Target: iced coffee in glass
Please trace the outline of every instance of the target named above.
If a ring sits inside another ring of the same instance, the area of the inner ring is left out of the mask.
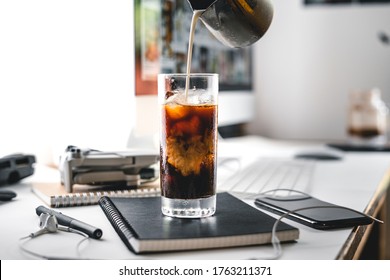
[[[158,92],[161,111],[160,156],[160,176],[162,200],[162,213],[168,216],[186,218],[197,218],[211,216],[216,212],[216,191],[217,131],[217,112],[218,74],[212,74],[165,74],[159,74],[158,79]]]

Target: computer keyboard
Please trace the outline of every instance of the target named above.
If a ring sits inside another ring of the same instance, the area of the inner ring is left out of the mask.
[[[241,194],[255,195],[267,191],[275,189],[289,189],[301,191],[307,191],[310,185],[310,181],[314,170],[315,164],[314,160],[295,159],[275,158],[259,158],[243,168],[237,168],[236,172],[231,172],[232,175],[219,179],[217,190],[220,191],[226,191]],[[223,163],[222,161],[221,168],[223,168]]]

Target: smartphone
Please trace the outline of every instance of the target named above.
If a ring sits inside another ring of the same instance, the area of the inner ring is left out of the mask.
[[[285,217],[294,221],[313,228],[323,230],[344,228],[348,228],[360,225],[367,225],[373,222],[371,218],[366,216],[361,213],[350,210],[328,202],[323,201],[313,197],[304,195],[291,195],[287,196],[263,196],[255,199],[255,205],[260,208],[276,214],[282,215],[291,211],[295,211]],[[304,210],[296,211],[295,210],[307,207],[324,207],[322,208],[313,208]]]

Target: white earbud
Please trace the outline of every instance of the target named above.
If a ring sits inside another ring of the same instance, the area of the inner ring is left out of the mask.
[[[34,233],[31,233],[30,237],[35,237],[42,234],[50,232],[50,233],[55,232],[58,230],[58,223],[56,217],[47,213],[42,213],[40,216],[40,220],[39,227],[42,228],[38,231]]]

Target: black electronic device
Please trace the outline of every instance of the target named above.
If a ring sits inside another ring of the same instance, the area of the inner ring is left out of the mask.
[[[0,158],[0,185],[13,184],[33,174],[34,172],[34,165],[36,160],[34,155],[20,154],[13,154]]]
[[[298,195],[279,196],[269,195],[265,195],[255,199],[255,203],[259,208],[281,215],[286,215],[286,218],[316,229],[324,230],[342,228],[347,228],[362,225],[366,225],[372,223],[373,219],[355,210],[323,201],[307,195],[300,194]]]
[[[295,158],[300,159],[319,160],[341,160],[342,158],[343,157],[334,154],[323,152],[309,152],[307,153],[299,153],[294,156]]]
[[[7,201],[11,200],[17,196],[15,192],[8,190],[1,190],[0,188],[0,201]]]
[[[311,148],[303,149],[297,152],[294,156],[294,158],[300,159],[317,160],[342,160],[344,156],[344,153],[338,149],[336,149],[329,147],[320,147],[316,148]]]
[[[361,145],[346,143],[329,143],[328,146],[332,148],[338,149],[345,152],[390,152],[390,143],[387,143],[383,145]]]

